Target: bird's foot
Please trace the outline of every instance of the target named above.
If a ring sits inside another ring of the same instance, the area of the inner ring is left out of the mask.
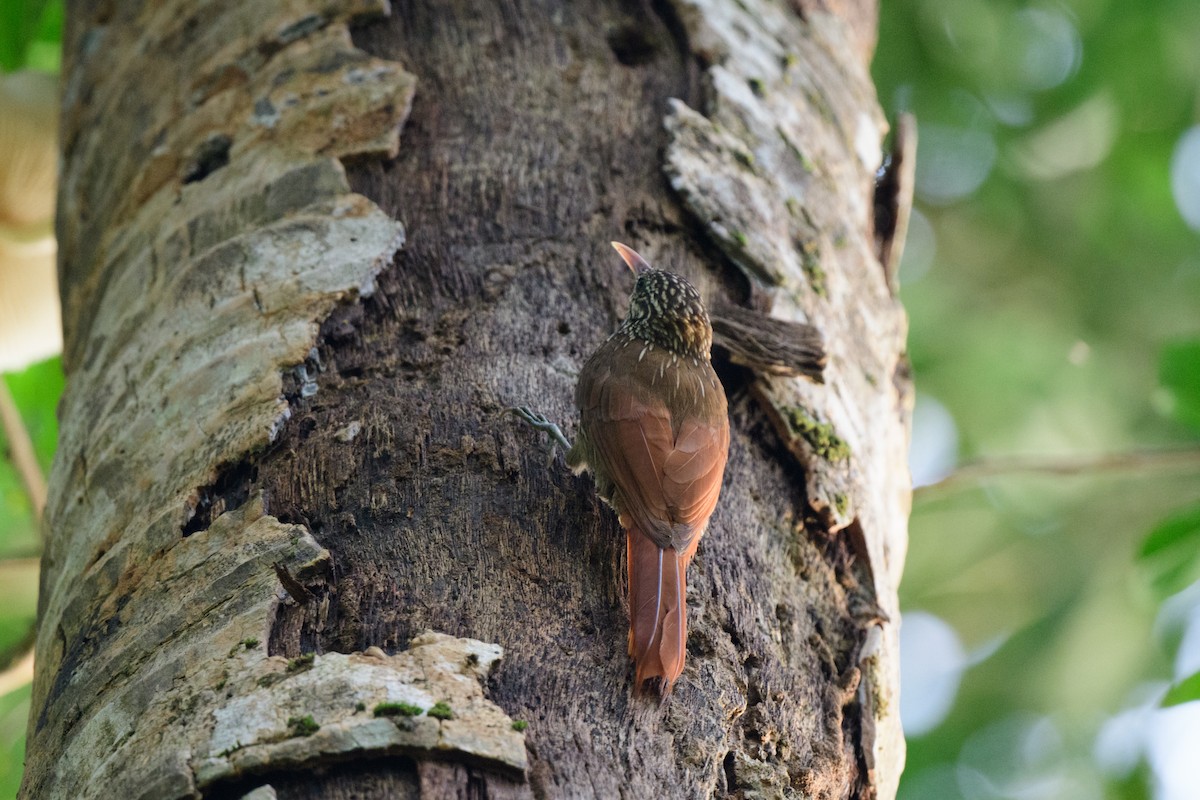
[[[507,408],[506,413],[511,413],[536,429],[541,431],[547,435],[550,441],[551,456],[552,458],[555,444],[561,446],[565,453],[571,449],[571,444],[562,432],[558,425],[550,421],[545,417],[524,406]]]

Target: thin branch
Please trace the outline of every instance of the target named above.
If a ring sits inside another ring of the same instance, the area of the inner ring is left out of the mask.
[[[984,459],[963,465],[938,482],[917,488],[914,492],[915,498],[925,501],[959,489],[965,484],[977,484],[990,478],[1002,478],[1025,475],[1091,476],[1103,473],[1168,469],[1193,468],[1200,469],[1200,447],[1194,448],[1131,451],[1125,452],[1059,456],[1016,456]]]
[[[5,381],[0,376],[0,421],[9,444],[12,461],[23,482],[37,521],[40,524],[47,497],[46,481],[37,462],[32,443]]]

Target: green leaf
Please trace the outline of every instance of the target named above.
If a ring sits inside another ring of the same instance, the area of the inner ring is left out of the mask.
[[[5,71],[14,71],[25,66],[26,52],[38,33],[45,6],[47,0],[4,0],[0,5],[0,67]]]
[[[1164,346],[1160,360],[1160,382],[1170,392],[1173,402],[1172,414],[1179,421],[1200,431],[1200,339],[1195,339],[1169,343]]]
[[[63,391],[64,381],[60,357],[55,357],[32,365],[19,372],[3,374],[0,378],[6,382],[32,441],[38,460],[44,472],[48,473],[57,442],[57,405]]]
[[[52,0],[43,3],[44,9],[42,13],[36,36],[29,44],[26,54],[25,65],[28,68],[51,73],[59,73],[61,64],[62,34],[64,18],[63,0]]]
[[[1200,672],[1197,672],[1177,683],[1168,690],[1161,703],[1161,707],[1169,707],[1200,699]]]
[[[1149,574],[1151,584],[1160,597],[1166,597],[1184,589],[1200,577],[1200,505],[1165,519],[1152,530],[1143,542],[1138,555],[1139,561]]]

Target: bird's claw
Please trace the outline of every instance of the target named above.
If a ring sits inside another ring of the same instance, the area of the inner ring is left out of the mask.
[[[506,408],[506,411],[521,419],[531,426],[547,435],[550,441],[551,456],[556,444],[560,446],[566,451],[571,450],[571,445],[557,424],[552,422],[544,416],[535,412],[524,406]]]
[[[532,426],[541,429],[547,426],[554,425],[543,415],[539,414],[524,406],[508,407],[505,412],[512,414],[525,421]]]

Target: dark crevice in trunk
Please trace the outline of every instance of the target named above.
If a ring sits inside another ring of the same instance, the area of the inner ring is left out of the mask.
[[[226,511],[238,508],[250,497],[254,483],[257,478],[257,468],[251,459],[244,459],[232,464],[224,465],[217,470],[217,477],[212,483],[197,489],[194,500],[187,505],[188,517],[181,530],[184,537],[207,530],[213,520]]]
[[[416,762],[407,757],[393,756],[385,759],[359,760],[321,765],[305,770],[278,770],[215,784],[204,792],[203,800],[238,800],[257,787],[270,786],[279,800],[351,800],[392,800],[417,800],[421,798],[419,773]]]

